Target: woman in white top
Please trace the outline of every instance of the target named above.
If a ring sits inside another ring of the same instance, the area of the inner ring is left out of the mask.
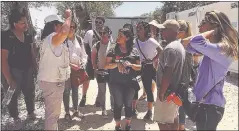
[[[160,52],[163,50],[159,43],[153,38],[150,38],[150,25],[146,22],[142,22],[144,21],[140,22],[139,22],[136,28],[137,32],[137,38],[135,41],[135,46],[138,50],[140,54],[140,59],[142,66],[141,72],[141,76],[144,88],[147,95],[148,109],[148,111],[144,117],[145,120],[152,120],[152,110],[154,99],[154,98],[152,90],[152,80],[156,81],[156,74],[155,70],[153,66],[153,62],[158,58]]]
[[[46,17],[44,21],[45,21],[45,26],[43,30],[42,37],[41,35],[42,43],[40,53],[39,71],[38,73],[39,87],[43,90],[43,94],[45,106],[45,119],[44,130],[58,130],[58,126],[57,122],[59,118],[61,111],[61,102],[62,102],[65,83],[70,77],[69,54],[67,47],[63,44],[67,37],[70,29],[71,19],[71,10],[65,10],[65,22],[63,23],[57,15],[51,15]]]
[[[71,69],[77,71],[85,67],[87,61],[87,57],[88,57],[85,51],[84,44],[83,45],[82,40],[80,37],[76,37],[75,32],[76,34],[77,27],[76,22],[72,21],[71,23],[69,35],[68,34],[68,39],[64,42],[67,47],[68,47],[70,56],[70,63]],[[69,110],[69,101],[70,91],[72,88],[72,98],[73,106],[74,110],[73,117],[80,117],[84,116],[82,115],[78,112],[78,87],[74,87],[74,85],[69,81],[67,81],[63,95],[63,101],[65,109],[66,114],[65,115],[65,119],[67,120],[71,120],[71,116]],[[89,83],[89,80],[88,81]]]

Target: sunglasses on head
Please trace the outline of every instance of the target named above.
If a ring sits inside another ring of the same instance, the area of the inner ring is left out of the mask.
[[[106,32],[99,32],[100,35],[106,35],[108,33]]]
[[[95,24],[103,24],[103,22],[101,21],[95,21]]]

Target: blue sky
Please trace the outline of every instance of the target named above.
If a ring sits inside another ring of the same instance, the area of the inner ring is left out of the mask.
[[[158,7],[162,6],[162,3],[160,2],[124,2],[123,4],[115,9],[115,12],[116,16],[130,17],[135,16],[140,16],[141,14],[150,12],[155,10],[156,7]],[[39,28],[43,28],[44,26],[44,18],[49,15],[58,13],[55,7],[42,7],[37,10],[38,9],[30,8],[30,10],[32,19],[34,26],[36,23]]]
[[[124,2],[122,5],[115,9],[115,12],[116,16],[140,16],[141,14],[150,12],[155,10],[156,7],[158,7],[162,6],[162,3],[160,2]]]

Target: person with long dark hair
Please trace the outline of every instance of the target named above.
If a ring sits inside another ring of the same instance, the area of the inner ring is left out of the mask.
[[[58,126],[57,122],[59,118],[61,111],[61,105],[63,98],[63,94],[66,84],[69,80],[71,71],[70,69],[69,50],[64,43],[69,34],[71,22],[71,10],[65,10],[65,23],[63,23],[57,15],[50,15],[45,18],[45,27],[44,27],[41,39],[42,39],[42,43],[40,53],[39,70],[38,74],[39,86],[42,90],[44,99],[45,107],[45,119],[44,130],[58,130]]]
[[[131,130],[131,126],[130,126],[132,115],[132,101],[134,97],[136,88],[139,88],[138,83],[136,77],[136,71],[140,70],[141,68],[139,56],[137,49],[133,47],[134,45],[133,40],[133,36],[131,32],[128,28],[123,28],[119,30],[119,32],[117,40],[117,44],[110,49],[106,58],[106,63],[105,68],[110,69],[109,83],[111,88],[114,100],[114,118],[116,122],[115,130],[120,131],[121,129],[122,131],[120,122],[121,120],[121,111],[123,107],[123,105],[125,106],[125,110],[126,124],[125,130]]]
[[[216,130],[218,124],[221,120],[224,114],[225,106],[226,101],[223,94],[224,79],[227,73],[228,69],[230,65],[234,60],[238,59],[238,33],[231,23],[228,17],[225,13],[218,11],[210,11],[205,14],[205,16],[200,25],[200,29],[206,31],[206,32],[195,36],[186,38],[182,40],[182,44],[184,45],[186,49],[192,53],[196,52],[204,55],[198,69],[198,77],[193,91],[196,97],[196,102],[200,101],[205,94],[208,93],[203,103],[200,107],[196,117],[196,122],[197,130]]]
[[[140,89],[141,88],[134,88],[136,89],[135,92],[134,98],[132,102],[132,108],[133,112],[132,117],[137,118],[138,113],[136,108],[137,108],[138,93]],[[125,23],[127,24],[124,24],[123,28],[128,28],[131,32],[134,37],[134,32],[132,24]],[[140,74],[140,71],[137,71],[137,76],[141,75]]]
[[[144,117],[145,120],[152,120],[152,111],[154,99],[152,88],[152,81],[156,82],[156,72],[154,67],[153,64],[154,61],[157,60],[160,53],[163,49],[159,43],[153,38],[150,38],[150,28],[149,23],[141,21],[143,22],[139,22],[136,28],[137,30],[137,38],[135,41],[135,45],[139,52],[140,56],[141,63],[142,65],[141,76],[143,84],[145,90],[147,95],[148,109],[148,110],[145,116]]]
[[[34,101],[35,95],[34,74],[33,72],[36,67],[36,59],[33,50],[33,38],[31,34],[27,33],[28,25],[27,18],[25,14],[21,11],[17,9],[11,11],[10,18],[9,16],[10,29],[6,31],[1,34],[2,37],[1,42],[2,46],[1,47],[1,60],[2,64],[1,71],[5,78],[7,83],[10,87],[10,89],[15,89],[15,91],[10,102],[8,106],[9,113],[16,123],[20,122],[21,124],[21,119],[19,118],[18,105],[17,99],[22,90],[26,104],[28,114],[26,118],[35,119],[34,109],[35,107]]]
[[[74,117],[78,117],[83,118],[83,116],[78,110],[78,91],[79,83],[75,82],[75,79],[81,79],[83,78],[78,78],[76,74],[79,74],[79,71],[84,71],[86,65],[87,59],[87,54],[86,54],[82,38],[76,35],[78,27],[75,21],[76,20],[72,20],[70,28],[70,31],[66,41],[63,43],[67,46],[69,50],[70,60],[71,72],[71,76],[70,78],[66,83],[65,89],[63,95],[63,101],[65,109],[66,114],[65,115],[65,119],[67,120],[71,120],[73,116]],[[72,117],[70,114],[69,107],[69,102],[70,92],[72,89],[72,97],[73,109],[74,109]],[[85,83],[82,84],[88,83],[90,81],[87,79],[85,80],[81,80]]]

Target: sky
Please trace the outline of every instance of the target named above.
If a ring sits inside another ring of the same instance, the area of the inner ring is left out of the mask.
[[[160,2],[124,2],[123,4],[115,9],[115,12],[116,16],[122,16],[126,17],[135,16],[139,16],[144,13],[148,13],[155,10],[156,7],[158,7],[162,6],[162,3]]]
[[[124,2],[123,4],[115,9],[115,12],[116,16],[127,17],[139,16],[144,13],[148,13],[155,10],[156,7],[158,7],[162,6],[162,3],[160,2]],[[49,7],[43,7],[36,9],[34,8],[30,8],[31,15],[33,23],[33,25],[37,24],[37,27],[43,29],[44,25],[44,18],[49,15],[53,14],[57,14],[57,12],[56,8],[52,7],[48,8]]]

